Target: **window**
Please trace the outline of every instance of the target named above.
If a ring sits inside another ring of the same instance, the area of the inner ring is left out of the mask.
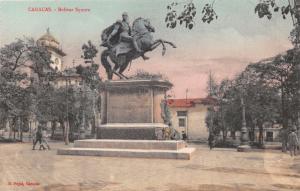
[[[187,111],[177,111],[177,115],[178,117],[181,116],[185,116],[183,117],[187,116]]]
[[[179,123],[179,127],[186,127],[186,118],[179,118],[178,121]]]

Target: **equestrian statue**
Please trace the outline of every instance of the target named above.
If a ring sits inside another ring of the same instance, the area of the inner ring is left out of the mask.
[[[149,59],[145,54],[146,52],[151,51],[158,47],[161,44],[163,48],[162,55],[164,55],[166,51],[165,44],[168,44],[174,48],[177,48],[173,43],[162,39],[154,40],[152,34],[155,30],[148,19],[145,19],[140,17],[136,19],[133,23],[131,29],[129,22],[128,14],[125,11],[122,15],[122,20],[119,20],[104,30],[103,31],[101,37],[102,42],[101,46],[108,48],[102,52],[101,57],[101,62],[105,69],[109,80],[113,79],[113,74],[117,75],[121,79],[128,79],[123,73],[129,65],[131,61],[140,57],[141,57],[145,60]],[[110,60],[113,64],[109,62],[108,57]]]

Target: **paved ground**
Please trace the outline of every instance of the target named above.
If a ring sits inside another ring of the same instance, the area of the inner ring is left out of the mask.
[[[202,145],[194,145],[197,149],[196,153],[190,161],[179,160],[143,159],[121,158],[90,157],[78,156],[66,156],[56,155],[56,149],[60,147],[67,147],[61,143],[52,143],[53,150],[47,151],[31,150],[31,145],[27,143],[20,143],[16,144],[0,144],[0,191],[6,191],[17,190],[48,191],[97,191],[101,190],[110,191],[138,191],[142,190],[149,191],[155,191],[159,190],[168,191],[257,191],[300,190],[300,157],[292,158],[288,155],[280,152],[265,152],[239,153],[232,149],[216,149],[211,151]]]

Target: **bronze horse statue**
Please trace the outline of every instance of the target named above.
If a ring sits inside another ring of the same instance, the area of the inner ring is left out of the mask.
[[[149,51],[152,51],[160,45],[163,47],[162,54],[163,55],[165,54],[166,50],[165,44],[168,44],[174,48],[177,48],[173,43],[162,39],[153,40],[152,32],[155,32],[155,30],[148,19],[141,18],[137,18],[133,23],[132,28],[131,35],[135,38],[138,46],[143,52],[137,52],[133,47],[132,43],[128,42],[119,42],[118,37],[114,39],[114,43],[107,40],[108,33],[112,30],[113,26],[111,26],[104,30],[102,34],[102,42],[101,46],[108,47],[101,53],[101,62],[105,69],[109,80],[113,79],[113,74],[117,75],[121,79],[127,79],[127,77],[123,75],[123,73],[129,65],[131,61],[141,56],[145,58],[144,54]],[[114,66],[109,62],[108,57],[114,64]]]

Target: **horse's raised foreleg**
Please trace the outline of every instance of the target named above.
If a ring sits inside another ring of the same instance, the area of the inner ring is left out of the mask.
[[[166,48],[163,41],[159,39],[157,40],[151,45],[150,50],[151,51],[155,49],[160,45],[162,45],[163,48],[162,55],[164,55],[166,51]]]
[[[174,48],[177,48],[175,44],[169,41],[164,40],[162,39],[158,39],[164,43],[168,44]]]

